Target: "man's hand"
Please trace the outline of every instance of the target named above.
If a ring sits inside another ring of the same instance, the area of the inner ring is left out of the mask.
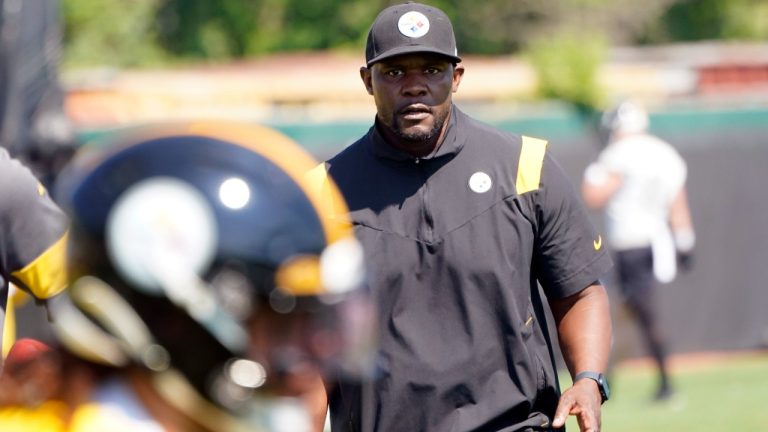
[[[581,432],[599,432],[601,429],[601,396],[596,382],[591,379],[580,379],[570,388],[563,393],[559,401],[552,426],[557,429],[562,428],[565,424],[568,415],[575,415]]]
[[[690,271],[693,267],[693,253],[690,251],[687,252],[677,251],[677,263],[678,267],[682,272],[686,272]]]

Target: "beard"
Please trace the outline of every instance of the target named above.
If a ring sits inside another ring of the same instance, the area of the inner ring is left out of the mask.
[[[428,130],[424,130],[416,128],[409,130],[404,129],[399,119],[396,116],[393,122],[392,129],[398,137],[406,144],[423,145],[433,141],[438,137],[445,123],[448,113],[449,112],[443,112],[436,116],[432,127]]]

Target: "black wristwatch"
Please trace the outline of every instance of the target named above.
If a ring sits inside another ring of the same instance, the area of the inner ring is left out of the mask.
[[[601,373],[590,371],[585,371],[579,373],[575,376],[573,381],[574,383],[581,379],[587,378],[594,380],[598,384],[598,388],[601,396],[601,404],[610,399],[610,389],[607,380],[603,374]]]

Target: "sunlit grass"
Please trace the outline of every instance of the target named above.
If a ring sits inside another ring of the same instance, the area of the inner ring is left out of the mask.
[[[655,390],[656,378],[654,370],[644,365],[620,365],[612,375],[612,399],[603,406],[603,430],[609,432],[693,431],[698,432],[747,431],[768,430],[768,354],[731,356],[705,360],[680,359],[673,363],[673,380],[676,392],[670,400],[660,403],[651,400]],[[566,428],[571,432],[579,430],[575,419],[570,418]],[[561,377],[561,383],[564,389],[571,384],[569,377]]]

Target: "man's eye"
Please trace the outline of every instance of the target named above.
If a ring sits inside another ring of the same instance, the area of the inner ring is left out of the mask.
[[[403,74],[401,70],[394,69],[396,70],[390,70],[386,72],[386,75],[393,77],[397,77]]]
[[[425,73],[430,75],[434,75],[440,73],[440,69],[439,69],[435,67],[430,67],[425,70]]]

